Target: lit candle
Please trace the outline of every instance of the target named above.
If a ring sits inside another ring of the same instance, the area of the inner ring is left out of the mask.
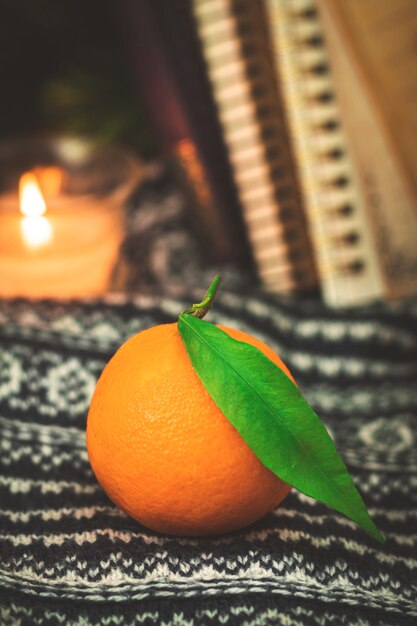
[[[119,198],[95,198],[91,196],[69,196],[62,192],[63,171],[58,168],[38,168],[22,175],[19,185],[19,200],[16,194],[3,194],[0,198],[0,296],[55,297],[65,298],[97,295],[106,291],[111,273],[118,256],[118,252],[123,234],[123,213]],[[41,188],[46,192],[47,202],[43,196]]]
[[[21,177],[19,184],[19,198],[20,210],[24,217],[21,218],[21,228],[23,239],[28,248],[35,248],[45,246],[52,240],[53,234],[51,223],[48,218],[43,215],[46,213],[46,205],[37,181],[36,177],[33,173],[29,172]]]

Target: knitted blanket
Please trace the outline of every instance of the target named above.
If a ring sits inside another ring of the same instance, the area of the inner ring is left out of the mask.
[[[331,312],[315,301],[277,298],[255,292],[243,295],[224,287],[209,320],[241,328],[270,344],[287,362],[304,393],[327,426],[387,543],[380,545],[333,510],[293,490],[282,505],[258,523],[242,531],[213,538],[178,538],[158,535],[134,522],[110,502],[91,473],[85,446],[85,423],[90,398],[101,370],[116,348],[133,333],[158,323],[171,321],[202,293],[174,300],[149,296],[82,303],[3,301],[0,305],[0,625],[12,626],[173,624],[180,626],[231,624],[287,626],[345,624],[392,626],[417,623],[416,586],[417,501],[416,406],[417,305],[412,303],[393,307],[379,305],[353,312]]]

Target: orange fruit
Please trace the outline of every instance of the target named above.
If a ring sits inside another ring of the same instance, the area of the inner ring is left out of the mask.
[[[176,323],[156,326],[138,333],[121,346],[104,369],[93,396],[87,420],[87,449],[92,468],[99,482],[113,502],[143,525],[162,533],[180,535],[209,535],[227,532],[244,527],[261,518],[284,498],[291,488],[264,466],[211,398],[192,367]],[[259,340],[241,331],[219,326],[231,337],[255,346],[292,378],[286,366],[272,350]]]

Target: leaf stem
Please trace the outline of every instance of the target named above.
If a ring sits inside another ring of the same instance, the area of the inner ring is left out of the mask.
[[[183,314],[187,314],[200,319],[203,319],[208,312],[213,306],[213,302],[221,282],[221,278],[220,275],[216,275],[213,279],[204,297],[201,302],[192,305],[192,307],[183,311]]]

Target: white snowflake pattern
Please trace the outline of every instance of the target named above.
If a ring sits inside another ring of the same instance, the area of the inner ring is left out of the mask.
[[[59,410],[65,411],[70,407],[72,413],[79,413],[87,410],[96,384],[96,378],[91,372],[86,369],[78,359],[74,357],[52,368],[48,372],[47,400]]]
[[[18,394],[20,390],[22,382],[23,372],[21,361],[17,357],[16,355],[5,351],[0,351],[0,400]]]

